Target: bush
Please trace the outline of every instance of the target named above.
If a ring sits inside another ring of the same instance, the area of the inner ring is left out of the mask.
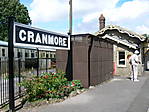
[[[29,101],[33,101],[41,99],[47,99],[47,100],[51,98],[64,98],[65,96],[69,96],[69,95],[71,92],[82,88],[81,82],[78,80],[68,81],[65,77],[65,73],[61,72],[57,72],[59,73],[46,73],[42,74],[38,77],[36,76],[35,78],[35,76],[31,78],[28,78],[24,80],[20,83],[20,86],[23,86],[26,90],[27,100]]]

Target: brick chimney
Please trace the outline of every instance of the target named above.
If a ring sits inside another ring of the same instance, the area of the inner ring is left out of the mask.
[[[99,28],[100,30],[104,28],[105,26],[105,18],[102,13],[99,18]]]

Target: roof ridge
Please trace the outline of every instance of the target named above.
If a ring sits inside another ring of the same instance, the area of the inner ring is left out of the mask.
[[[105,34],[103,33],[107,30],[110,30],[117,29],[119,32],[128,34],[128,35],[132,37],[136,37],[140,39],[142,41],[143,41],[147,38],[146,37],[135,32],[131,31],[127,29],[117,25],[114,25],[110,24],[112,25],[107,25],[106,27],[102,29],[97,32],[95,32],[95,34],[96,36],[101,34]]]

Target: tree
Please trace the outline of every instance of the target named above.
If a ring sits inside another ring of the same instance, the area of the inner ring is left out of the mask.
[[[31,20],[29,16],[29,14],[27,8],[28,7],[26,7],[22,4],[18,1],[20,0],[0,0],[0,40],[8,41],[8,21],[7,17],[12,16],[13,16],[17,19],[15,21],[20,23],[27,24],[31,24]]]
[[[144,37],[146,37],[146,42],[149,42],[149,34],[143,34]]]
[[[143,34],[144,37],[149,38],[149,34]]]

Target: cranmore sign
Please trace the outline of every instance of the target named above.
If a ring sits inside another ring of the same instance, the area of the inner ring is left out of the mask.
[[[69,50],[70,48],[70,37],[66,35],[61,34],[48,31],[47,31],[40,29],[32,27],[31,27],[28,25],[26,25],[18,23],[14,23],[14,45],[28,46],[32,47],[41,48],[49,49],[47,48],[60,49],[64,49]]]

